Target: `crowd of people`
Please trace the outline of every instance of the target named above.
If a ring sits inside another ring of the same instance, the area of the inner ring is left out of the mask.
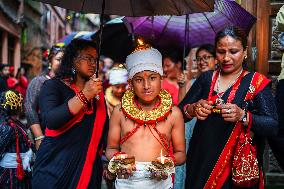
[[[124,63],[115,63],[104,57],[98,57],[97,43],[82,39],[73,39],[67,47],[54,46],[50,49],[48,57],[48,69],[40,75],[32,79],[29,84],[23,68],[19,68],[15,77],[12,66],[1,65],[0,88],[1,92],[0,101],[0,188],[23,188],[46,189],[79,188],[131,189],[146,188],[180,189],[219,188],[229,189],[242,186],[243,188],[264,188],[263,153],[266,139],[283,167],[283,153],[278,149],[283,149],[283,133],[279,125],[283,124],[282,95],[283,90],[281,76],[276,98],[279,106],[276,106],[270,87],[270,80],[263,75],[246,69],[248,48],[247,43],[247,35],[239,28],[231,26],[225,28],[216,34],[215,44],[204,44],[191,50],[186,58],[187,63],[186,70],[182,69],[183,58],[173,49],[161,52],[147,44],[139,44],[132,53],[128,55]],[[27,120],[26,126],[18,120],[24,113]],[[99,74],[96,78],[97,59],[100,59]],[[27,135],[27,130],[31,130],[33,137]]]

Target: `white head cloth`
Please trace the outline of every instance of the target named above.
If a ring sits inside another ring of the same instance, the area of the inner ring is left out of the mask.
[[[127,84],[128,77],[128,73],[126,69],[122,68],[114,68],[109,71],[109,81],[110,85],[125,84]]]
[[[131,54],[127,56],[126,61],[126,66],[128,73],[129,79],[132,79],[134,75],[140,72],[145,71],[152,71],[158,73],[162,76],[163,75],[162,60],[162,56],[160,52],[156,49],[152,48],[148,48],[148,49],[136,51]]]

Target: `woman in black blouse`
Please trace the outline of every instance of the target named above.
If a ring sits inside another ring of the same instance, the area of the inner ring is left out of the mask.
[[[260,168],[262,167],[262,158],[264,147],[264,137],[276,135],[278,127],[276,110],[272,95],[268,86],[269,80],[262,75],[258,73],[249,72],[243,69],[243,63],[247,56],[247,40],[246,36],[240,29],[233,27],[227,27],[218,33],[215,40],[216,56],[220,69],[206,72],[200,76],[189,91],[184,99],[179,106],[183,111],[185,120],[189,121],[192,117],[197,117],[197,121],[190,144],[187,161],[186,188],[194,189],[205,188],[234,188],[231,173],[232,159],[232,153],[226,147],[231,144],[229,149],[233,150],[236,143],[232,143],[232,137],[235,133],[235,128],[242,129],[236,126],[238,122],[240,127],[247,127],[250,123],[253,134],[253,142],[257,147],[257,156]],[[248,91],[256,95],[253,99],[245,102],[245,97]],[[228,161],[219,162],[225,158],[229,158]],[[257,188],[259,183],[249,188]],[[221,167],[230,171],[224,172]]]
[[[44,138],[38,151],[34,169],[33,180],[32,184],[34,189],[47,189],[100,188],[102,175],[102,168],[101,155],[105,142],[108,122],[102,89],[102,81],[94,76],[96,69],[96,62],[97,56],[96,44],[90,41],[79,39],[75,39],[66,47],[62,61],[55,78],[46,81],[43,86],[40,93],[40,102],[39,104],[41,112],[42,120],[41,124],[46,127],[45,133],[46,137]],[[94,97],[99,96],[99,98]]]

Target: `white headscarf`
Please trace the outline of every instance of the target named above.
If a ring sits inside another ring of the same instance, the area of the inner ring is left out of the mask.
[[[110,85],[125,84],[127,84],[128,76],[127,70],[123,68],[114,68],[109,71],[109,81]]]
[[[160,52],[156,49],[152,48],[147,48],[149,49],[138,50],[127,56],[126,61],[126,66],[128,73],[129,79],[132,79],[134,75],[140,72],[145,71],[152,71],[158,73],[162,76],[163,75],[162,60],[162,56]]]

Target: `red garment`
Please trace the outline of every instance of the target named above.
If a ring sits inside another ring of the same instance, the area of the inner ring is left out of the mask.
[[[28,86],[28,79],[24,76],[20,76],[20,78],[18,80],[18,85],[16,85],[15,89],[25,97],[27,88]]]
[[[164,79],[162,83],[162,88],[166,90],[171,94],[173,101],[174,105],[178,105],[178,100],[179,88],[178,86],[173,84],[168,81],[168,79]]]
[[[9,77],[7,80],[7,84],[9,89],[15,89],[17,84],[18,84],[18,80],[17,79],[13,77]]]

